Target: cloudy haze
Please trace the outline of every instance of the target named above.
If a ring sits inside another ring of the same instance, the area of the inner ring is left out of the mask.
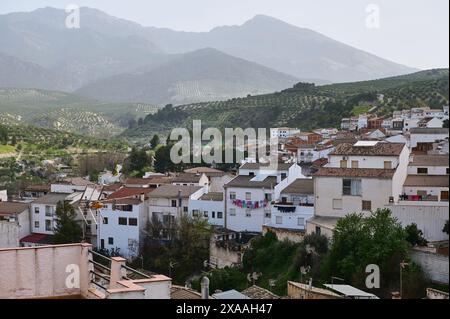
[[[343,1],[325,0],[304,1],[300,0],[226,0],[188,0],[130,0],[126,1],[108,0],[58,0],[1,0],[0,5],[0,14],[19,11],[28,11],[47,6],[63,8],[68,4],[74,4],[96,8],[118,17],[134,21],[146,26],[155,26],[187,31],[208,31],[215,26],[241,24],[257,14],[266,14],[298,26],[312,29],[337,40],[401,64],[423,69],[438,67],[448,67],[449,45],[449,2],[445,0],[375,0],[371,1],[357,0],[347,0]],[[368,15],[366,9],[369,4],[376,4],[380,10],[380,28],[366,28],[366,19]]]

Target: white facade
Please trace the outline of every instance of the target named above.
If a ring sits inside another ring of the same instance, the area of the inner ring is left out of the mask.
[[[7,191],[8,190],[0,190],[0,202],[2,201],[6,201],[8,200]]]
[[[409,151],[405,145],[399,156],[355,156],[329,155],[329,162],[326,167],[334,168],[339,172],[341,168],[351,168],[359,170],[360,174],[350,176],[346,176],[346,172],[342,171],[342,174],[326,176],[314,176],[314,182],[315,205],[314,215],[328,217],[343,217],[347,214],[355,212],[361,212],[367,215],[378,208],[382,208],[389,204],[390,200],[398,200],[402,192],[402,187],[407,175],[407,170]],[[389,169],[395,170],[392,176],[378,177],[368,174],[367,176],[363,169],[378,169],[382,170]]]
[[[419,131],[415,131],[410,134],[410,147],[413,148],[417,147],[418,143],[435,143],[433,142],[444,140],[449,138],[448,130],[442,129],[439,131],[441,132],[429,133],[425,131],[421,132]]]
[[[293,136],[296,134],[300,133],[300,130],[296,128],[271,128],[270,130],[271,134],[271,138],[288,138]]]
[[[225,213],[224,201],[222,196],[222,200],[208,199],[202,199],[202,197],[190,196],[188,207],[190,217],[200,217],[207,220],[209,224],[216,226],[224,227]]]
[[[270,203],[275,199],[276,193],[275,188],[277,184],[304,177],[301,173],[301,168],[296,164],[284,165],[277,170],[266,170],[262,167],[253,169],[249,168],[240,168],[238,177],[226,185],[225,198],[226,217],[225,228],[235,231],[262,232],[262,226],[271,222],[271,207]],[[235,182],[242,178],[245,182],[241,184]]]
[[[103,206],[99,211],[99,216],[97,238],[97,247],[104,248],[109,250],[119,248],[120,254],[126,258],[132,258],[138,256],[140,247],[143,243],[142,240],[145,236],[143,232],[147,226],[148,217],[147,210],[147,203],[139,201],[135,199],[130,199],[134,204],[114,204],[109,202]]]

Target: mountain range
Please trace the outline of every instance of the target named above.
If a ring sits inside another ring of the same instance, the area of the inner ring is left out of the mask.
[[[32,88],[81,93],[93,98],[111,101],[137,101],[155,104],[199,102],[213,99],[217,100],[276,91],[300,81],[314,82],[318,84],[367,80],[410,73],[416,69],[394,63],[336,41],[309,29],[300,28],[271,17],[259,15],[239,26],[225,26],[215,28],[208,32],[185,32],[153,27],[145,27],[133,22],[110,16],[96,9],[81,8],[80,15],[81,29],[69,29],[65,27],[66,14],[64,10],[52,8],[43,8],[31,12],[13,13],[0,16],[0,86],[7,87]]]

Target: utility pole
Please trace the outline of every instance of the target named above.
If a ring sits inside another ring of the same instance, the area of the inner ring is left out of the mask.
[[[409,263],[405,263],[403,260],[400,264],[400,297],[402,300],[403,296],[402,275],[402,271],[405,267],[409,265]]]

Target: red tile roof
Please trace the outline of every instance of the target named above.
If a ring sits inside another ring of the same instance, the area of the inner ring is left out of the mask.
[[[350,168],[343,168],[325,167],[321,167],[317,172],[313,174],[313,176],[334,177],[351,177],[372,178],[389,179],[393,177],[395,170],[393,169],[372,169]]]
[[[344,143],[337,145],[334,151],[329,154],[331,155],[342,155],[347,156],[351,155],[360,156],[399,156],[405,146],[405,143],[393,143],[379,142],[373,146],[355,146],[349,143]]]
[[[125,198],[129,197],[138,196],[145,193],[146,197],[155,189],[151,188],[133,187],[124,187],[120,189],[111,194],[107,197],[108,200],[111,199]]]
[[[36,234],[34,233],[20,239],[20,242],[25,243],[33,243],[37,244],[44,243],[48,243],[48,239],[50,238],[50,235],[44,234]]]

